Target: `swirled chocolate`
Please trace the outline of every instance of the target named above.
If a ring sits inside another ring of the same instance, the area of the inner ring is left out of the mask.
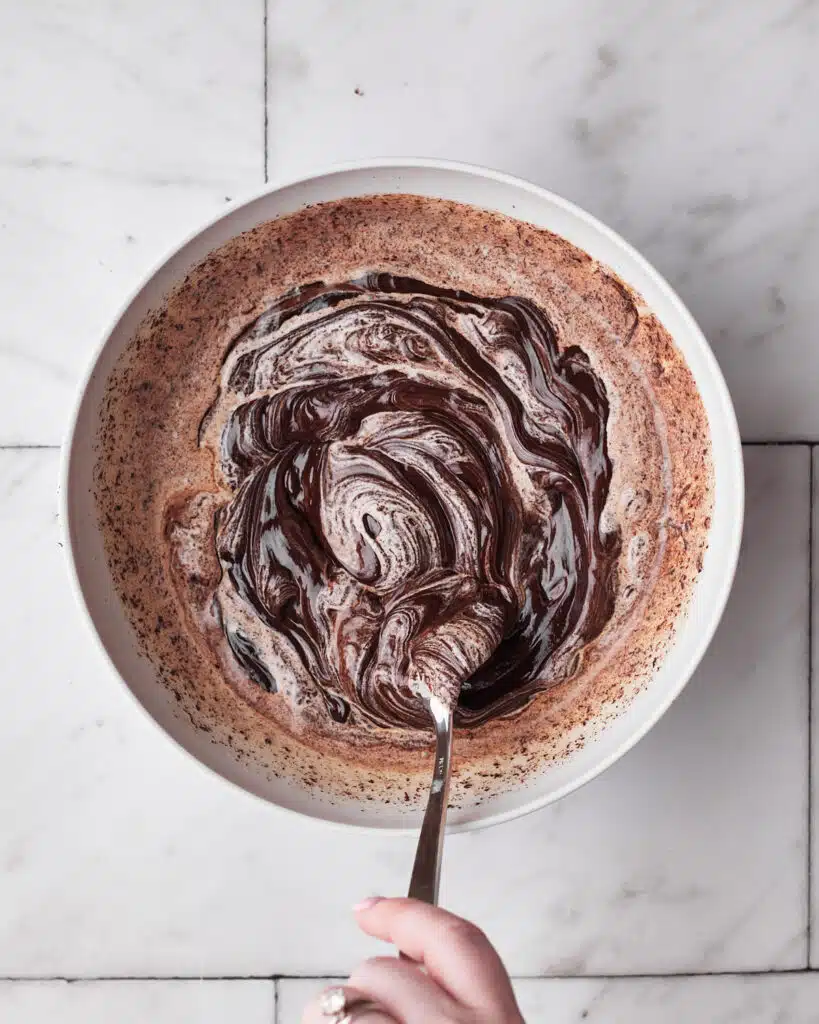
[[[221,424],[219,462],[232,496],[216,515],[215,542],[223,574],[215,596],[219,622],[237,663],[261,688],[276,691],[278,658],[265,655],[285,646],[295,652],[335,721],[362,720],[380,726],[426,727],[429,715],[417,695],[425,686],[457,705],[456,721],[471,725],[519,710],[540,690],[576,671],[583,646],[598,636],[612,613],[620,535],[600,525],[612,473],[606,442],[608,404],[605,389],[580,347],[560,345],[547,316],[531,301],[513,296],[491,299],[384,273],[370,273],[342,284],[311,284],[286,293],[241,333],[226,356],[219,397],[202,424],[203,439],[214,419]]]
[[[227,240],[194,266],[143,319],[109,371],[99,415],[93,482],[108,569],[138,643],[186,733],[191,724],[243,778],[291,780],[324,798],[410,808],[429,793],[430,729],[417,691],[428,686],[458,704],[455,734],[452,800],[466,806],[508,791],[589,741],[654,678],[692,595],[708,542],[713,488],[709,423],[692,375],[670,335],[641,296],[609,269],[562,237],[501,214],[445,200],[393,194],[347,198],[298,209]]]

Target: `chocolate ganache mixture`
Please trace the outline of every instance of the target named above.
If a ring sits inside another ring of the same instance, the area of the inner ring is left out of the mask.
[[[379,798],[411,800],[423,787],[429,718],[418,692],[429,688],[456,706],[459,800],[496,792],[569,751],[651,677],[690,595],[707,540],[711,485],[707,421],[688,369],[655,317],[623,283],[563,239],[504,217],[442,201],[393,196],[327,203],[263,225],[213,253],[142,327],[112,376],[99,445],[98,498],[114,578],[147,653],[186,714],[245,759],[337,794],[353,794],[378,770]]]
[[[535,305],[519,297],[489,300],[375,272],[341,285],[312,284],[284,296],[246,330],[226,359],[220,398],[212,412],[227,424],[221,435],[221,470],[236,495],[219,514],[215,540],[224,575],[216,597],[224,633],[238,662],[268,691],[278,688],[264,655],[266,630],[287,638],[320,689],[330,715],[341,723],[354,714],[380,726],[429,726],[428,713],[413,691],[416,683],[451,694],[463,725],[519,709],[544,685],[545,666],[574,652],[599,633],[612,611],[617,532],[602,533],[600,519],[612,473],[604,439],[608,406],[604,389],[579,348],[559,352],[554,330]],[[514,368],[514,381],[495,367],[502,363]]]

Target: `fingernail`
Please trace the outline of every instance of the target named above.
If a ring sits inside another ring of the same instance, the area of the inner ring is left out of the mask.
[[[354,905],[352,910],[356,913],[367,911],[373,907],[383,899],[383,897],[377,896],[372,896]]]

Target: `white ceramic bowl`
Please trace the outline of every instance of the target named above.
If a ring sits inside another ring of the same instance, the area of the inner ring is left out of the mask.
[[[215,744],[175,712],[173,702],[140,652],[115,592],[104,555],[92,494],[93,440],[105,384],[112,367],[146,313],[208,253],[232,237],[267,220],[317,202],[376,193],[408,193],[469,203],[539,225],[561,235],[610,267],[641,293],[675,340],[694,376],[710,421],[716,488],[709,547],[688,614],[670,651],[651,682],[622,713],[572,757],[546,770],[537,781],[471,809],[457,810],[450,815],[450,828],[460,831],[513,818],[557,800],[603,771],[638,741],[662,715],[687,682],[711,640],[729,594],[739,550],[743,510],[743,472],[740,439],[729,394],[713,354],[693,318],[667,283],[631,246],[591,216],[550,192],[502,173],[442,161],[402,159],[341,166],[310,178],[272,186],[211,222],[163,261],[128,301],[100,347],[81,392],[64,455],[62,481],[62,515],[75,590],[97,638],[114,668],[141,706],[182,748],[222,777],[280,807],[338,823],[397,831],[417,824],[407,813],[363,805],[334,804],[283,779],[270,781],[235,761],[229,749]]]

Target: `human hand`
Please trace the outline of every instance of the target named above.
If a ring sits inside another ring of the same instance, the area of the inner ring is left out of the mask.
[[[488,939],[476,926],[452,914],[416,900],[372,898],[354,908],[359,927],[369,935],[391,943],[409,959],[382,957],[366,960],[355,969],[346,985],[325,992],[306,1008],[302,1024],[490,1024],[523,1024],[505,967]]]

